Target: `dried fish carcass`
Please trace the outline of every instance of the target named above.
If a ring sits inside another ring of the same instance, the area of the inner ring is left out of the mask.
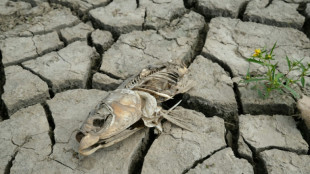
[[[190,89],[191,82],[182,80],[184,75],[188,72],[185,66],[169,63],[146,67],[140,73],[126,80],[119,88],[112,92],[99,103],[90,113],[75,138],[80,142],[79,153],[83,155],[89,155],[101,148],[107,147],[121,141],[145,127],[155,127],[159,132],[162,131],[161,124],[161,120],[164,118],[186,129],[190,129],[182,121],[169,114],[169,111],[162,109],[161,103],[170,99],[178,93],[183,93]]]

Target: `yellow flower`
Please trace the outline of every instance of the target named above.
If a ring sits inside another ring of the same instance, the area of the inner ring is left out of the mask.
[[[267,57],[267,59],[271,59],[272,58],[271,55],[268,54]]]
[[[260,55],[261,51],[260,49],[255,49],[255,54],[254,52],[253,57],[256,57]]]
[[[255,53],[258,54],[262,53],[261,52],[261,50],[259,49],[255,49]]]

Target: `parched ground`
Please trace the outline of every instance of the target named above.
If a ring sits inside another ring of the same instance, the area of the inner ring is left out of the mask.
[[[303,62],[310,62],[310,0],[112,0],[0,0],[0,95],[0,173],[6,174],[13,173],[19,174],[42,173],[48,174],[69,173],[131,173],[153,174],[162,173],[233,173],[237,174],[260,173],[282,174],[287,173],[301,174],[310,173],[310,157],[309,153],[310,133],[301,119],[297,117],[296,100],[289,95],[276,94],[267,100],[260,99],[256,92],[245,86],[238,83],[248,70],[246,58],[253,54],[254,48],[270,47],[277,41],[275,52],[279,71],[287,72],[285,56],[295,59],[304,58]],[[195,82],[195,86],[182,96],[181,106],[172,111],[189,121],[196,129],[193,133],[167,122],[163,124],[164,131],[159,136],[155,135],[153,129],[144,129],[125,140],[111,147],[100,150],[88,157],[82,157],[77,153],[78,143],[75,139],[75,134],[89,112],[109,91],[113,90],[126,79],[148,65],[171,60],[183,60],[189,64],[189,74],[184,78],[190,78]],[[310,78],[307,76],[308,84],[300,93],[310,96]],[[260,73],[264,70],[251,65],[251,73]]]

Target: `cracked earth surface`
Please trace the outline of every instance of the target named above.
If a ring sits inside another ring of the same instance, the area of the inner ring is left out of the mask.
[[[112,0],[1,0],[0,5],[0,143],[0,173],[6,174],[13,173],[45,173],[49,174],[68,173],[144,173],[235,173],[254,174],[310,173],[310,131],[301,119],[297,118],[296,100],[289,95],[275,94],[267,100],[260,99],[254,90],[237,83],[248,71],[248,64],[245,58],[250,56],[255,48],[270,47],[277,41],[277,47],[275,51],[279,71],[286,72],[285,56],[295,59],[304,58],[304,62],[310,62],[310,0],[304,0]],[[75,134],[91,109],[111,91],[115,89],[126,79],[148,65],[170,60],[183,61],[189,64],[189,73],[184,77],[193,81],[196,85],[183,95],[178,97],[183,102],[173,111],[196,128],[194,133],[184,130],[168,122],[164,122],[162,134],[156,135],[153,129],[143,129],[121,142],[86,157],[81,156],[77,153],[78,143],[75,139]],[[310,77],[305,89],[299,92],[310,97]],[[251,65],[250,72],[261,73],[265,71]]]

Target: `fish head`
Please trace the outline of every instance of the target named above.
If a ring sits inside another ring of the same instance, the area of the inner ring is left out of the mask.
[[[122,138],[127,136],[122,133],[127,129],[131,129],[133,125],[141,119],[141,99],[137,93],[128,89],[119,89],[112,92],[95,107],[89,114],[87,118],[82,125],[79,131],[76,135],[76,139],[80,144],[79,149],[79,153],[83,155],[89,155],[101,148],[107,147],[107,141],[112,145],[111,141],[113,138],[113,142],[119,142],[120,140],[114,137],[118,137]],[[122,136],[119,135],[122,134]]]

